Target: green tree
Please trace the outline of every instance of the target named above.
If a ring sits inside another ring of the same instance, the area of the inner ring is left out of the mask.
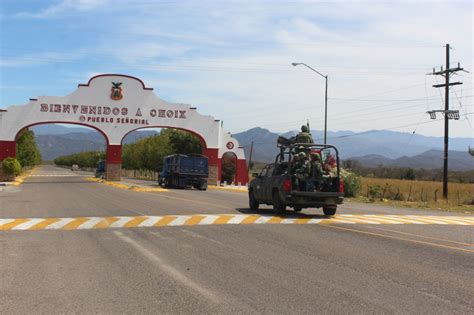
[[[232,153],[225,153],[222,159],[222,167],[221,180],[230,183],[234,181],[236,172],[236,158],[234,154]]]
[[[141,139],[136,143],[124,145],[122,152],[122,164],[125,169],[145,169],[158,171],[162,168],[164,156],[175,153],[171,147],[169,137],[161,134]]]
[[[361,179],[356,174],[352,173],[345,172],[345,173],[342,179],[344,183],[344,188],[345,196],[348,197],[356,197],[359,195],[361,188]]]
[[[416,179],[416,175],[414,170],[415,169],[409,168],[404,172],[403,179],[411,180],[415,180]]]
[[[61,156],[55,159],[54,162],[56,165],[67,166],[71,166],[75,164],[79,165],[79,167],[88,167],[92,168],[96,167],[99,161],[105,159],[105,153],[102,151],[89,151],[87,152],[82,152],[66,156]]]
[[[179,154],[191,154],[193,153],[202,154],[202,147],[199,138],[191,133],[184,131],[172,129],[163,129],[160,134],[164,136],[169,138],[169,142],[174,153]]]
[[[33,166],[37,165],[41,163],[41,155],[37,147],[35,140],[34,132],[25,128],[23,131],[21,131],[17,139],[17,150],[16,155],[18,160],[22,166]]]

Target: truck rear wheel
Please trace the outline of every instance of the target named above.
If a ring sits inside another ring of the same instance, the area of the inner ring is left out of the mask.
[[[249,206],[250,210],[255,211],[259,209],[259,203],[255,198],[253,190],[250,190],[249,195]]]
[[[293,210],[296,212],[298,212],[302,211],[302,207],[300,206],[293,206]]]
[[[206,183],[202,183],[199,188],[199,190],[205,191],[207,188],[207,181]]]
[[[286,205],[284,203],[281,199],[279,195],[278,191],[274,190],[272,194],[273,208],[273,209],[276,214],[280,214],[284,213],[286,209]]]
[[[337,208],[338,207],[323,207],[323,211],[325,215],[335,215]]]

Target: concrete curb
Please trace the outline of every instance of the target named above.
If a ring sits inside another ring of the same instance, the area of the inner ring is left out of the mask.
[[[101,179],[90,177],[86,179],[89,181],[100,183],[117,188],[121,189],[134,191],[139,192],[165,192],[169,191],[168,189],[160,188],[154,188],[146,187],[134,184],[132,184],[117,182],[108,181]]]
[[[219,186],[208,186],[208,189],[213,190],[218,190],[229,191],[233,192],[246,193],[248,192],[248,188],[245,186],[237,187],[239,186],[223,186],[225,187]]]

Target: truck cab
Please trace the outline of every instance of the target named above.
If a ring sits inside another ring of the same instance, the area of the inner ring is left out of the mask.
[[[254,174],[255,178],[251,182],[249,186],[249,206],[251,210],[257,210],[260,204],[273,205],[274,212],[281,215],[288,207],[292,207],[294,211],[300,211],[305,208],[322,208],[325,215],[335,215],[338,204],[343,204],[344,190],[343,183],[340,176],[339,158],[337,148],[331,145],[297,144],[285,146],[280,146],[280,152],[276,157],[274,162],[265,166],[260,173]],[[295,172],[295,156],[300,152],[305,152],[311,165],[311,171],[305,178]]]

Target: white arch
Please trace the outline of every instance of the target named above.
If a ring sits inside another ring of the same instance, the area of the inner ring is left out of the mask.
[[[186,104],[165,102],[154,93],[152,88],[147,88],[140,79],[126,75],[116,74],[103,74],[92,77],[87,84],[79,84],[78,88],[70,94],[62,97],[56,96],[40,96],[36,99],[32,99],[25,105],[9,107],[5,110],[0,111],[0,141],[14,141],[18,132],[25,127],[41,123],[68,123],[85,125],[101,131],[106,137],[109,145],[120,145],[124,136],[134,130],[149,126],[160,126],[188,130],[199,135],[205,142],[207,149],[218,149],[219,156],[228,151],[232,152],[240,159],[245,159],[244,151],[236,140],[221,127],[220,121],[211,116],[202,115],[197,112],[196,108]],[[120,86],[122,98],[117,100],[112,99],[113,83],[121,83]]]

